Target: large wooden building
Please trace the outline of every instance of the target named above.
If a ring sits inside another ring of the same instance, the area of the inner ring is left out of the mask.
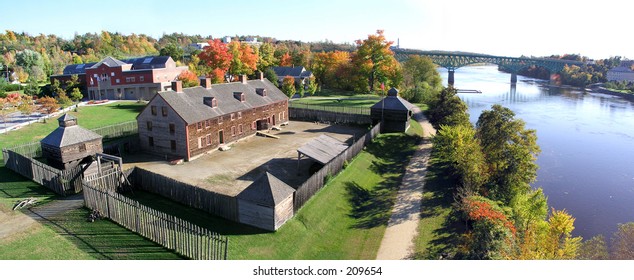
[[[47,160],[48,164],[59,169],[67,169],[72,168],[80,164],[85,159],[93,156],[97,153],[103,153],[102,140],[102,136],[94,132],[81,127],[77,123],[77,118],[69,114],[65,114],[58,119],[59,127],[40,141],[42,149],[43,155]]]
[[[152,98],[147,106],[137,117],[141,147],[144,151],[163,156],[168,160],[179,159],[190,160],[224,145],[255,134],[259,130],[264,130],[283,123],[288,122],[288,98],[276,87],[260,74],[260,78],[256,80],[247,80],[246,75],[242,75],[239,82],[212,85],[209,79],[201,79],[201,86],[183,89],[180,81],[173,82],[172,90],[160,92]]]

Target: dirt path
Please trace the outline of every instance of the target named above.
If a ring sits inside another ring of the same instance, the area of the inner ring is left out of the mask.
[[[0,240],[29,229],[33,225],[37,222],[45,220],[70,210],[83,207],[83,194],[79,194],[71,196],[58,200],[20,212],[16,211],[12,213],[3,215],[5,216],[0,221]]]
[[[424,131],[424,139],[411,159],[404,175],[389,222],[379,249],[376,259],[381,260],[398,260],[410,258],[414,251],[414,241],[417,235],[417,229],[420,218],[420,211],[422,195],[427,166],[431,150],[431,144],[430,139],[436,132],[429,122],[417,107],[413,117],[420,123]]]

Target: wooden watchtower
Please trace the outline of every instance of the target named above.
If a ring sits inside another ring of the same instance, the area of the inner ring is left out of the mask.
[[[405,132],[409,127],[410,123],[410,119],[413,113],[414,105],[399,96],[398,95],[398,89],[392,88],[388,91],[388,95],[380,101],[371,107],[371,118],[374,124],[382,121],[382,132]]]
[[[97,153],[103,153],[102,136],[92,131],[83,128],[77,125],[77,118],[69,114],[65,114],[58,119],[59,127],[52,132],[40,141],[42,149],[43,155],[47,160],[48,164],[59,169],[67,169],[72,168],[78,165],[85,159],[93,156]]]

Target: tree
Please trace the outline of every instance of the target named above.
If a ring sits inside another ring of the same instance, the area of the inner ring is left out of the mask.
[[[314,95],[317,91],[318,87],[318,85],[314,76],[311,76],[309,79],[307,91],[310,95]]]
[[[605,239],[604,235],[597,235],[588,240],[584,241],[579,250],[579,254],[577,259],[584,260],[606,260],[610,259],[608,248]]]
[[[542,254],[541,259],[575,259],[577,256],[577,252],[581,245],[581,237],[572,237],[571,233],[574,229],[574,223],[575,219],[564,210],[558,210],[552,209],[552,213],[548,221],[548,230],[546,236],[541,239],[543,243],[541,253]]]
[[[468,193],[475,193],[479,192],[480,188],[486,181],[488,176],[484,157],[478,140],[475,136],[475,131],[471,125],[462,125],[450,126],[442,125],[433,139],[433,148],[436,161],[435,163],[445,167],[452,175],[456,177],[460,187],[465,189]]]
[[[280,59],[280,66],[285,66],[287,67],[292,65],[292,56],[287,52],[288,53],[284,53]]]
[[[75,102],[76,102],[80,101],[83,97],[83,95],[79,89],[80,88],[73,88],[70,95],[70,99]]]
[[[273,45],[269,43],[263,43],[259,48],[259,59],[257,65],[257,70],[262,71],[260,72],[265,72],[265,70],[276,65],[277,61],[274,55],[275,49]]]
[[[51,84],[51,91],[53,94],[53,96],[62,96],[66,95],[66,93],[65,89],[61,87],[60,81],[57,79],[53,79],[53,81]]]
[[[24,68],[29,74],[33,66],[43,68],[44,65],[42,57],[40,53],[27,49],[24,50],[16,53],[16,64]]]
[[[198,77],[192,72],[188,70],[185,70],[181,72],[177,78],[177,80],[182,81],[183,87],[185,88],[198,86],[199,84]]]
[[[443,125],[451,126],[458,125],[470,125],[467,105],[457,96],[457,90],[451,86],[443,89],[437,97],[431,98],[428,104],[430,108],[428,111],[428,116],[430,121],[437,130]]]
[[[630,260],[634,259],[634,222],[628,222],[630,223],[620,224],[619,223],[617,232],[614,233],[612,240],[611,258],[618,260]]]
[[[290,76],[285,76],[282,83],[282,91],[290,98],[291,98],[295,95],[296,91],[295,82],[294,78]]]
[[[387,87],[397,87],[402,79],[400,66],[394,57],[394,53],[389,49],[393,42],[387,42],[383,34],[383,30],[377,30],[376,35],[369,35],[366,40],[356,40],[357,50],[352,57],[352,63],[357,71],[356,80],[356,88],[362,92],[373,91],[378,84],[383,84]]]
[[[40,92],[40,88],[37,82],[34,78],[30,78],[27,80],[27,84],[24,88],[24,94],[31,96],[35,96],[39,94]]]
[[[530,191],[530,183],[535,180],[537,168],[535,161],[537,155],[540,151],[535,130],[524,129],[525,123],[521,120],[514,119],[514,113],[509,109],[496,104],[492,106],[492,110],[484,110],[476,123],[477,136],[480,140],[487,164],[491,173],[491,179],[488,185],[488,197],[496,200],[500,200],[507,204],[519,193]]]
[[[313,58],[311,68],[318,84],[324,86],[343,88],[343,85],[349,86],[350,83],[342,82],[350,78],[348,74],[347,68],[350,68],[350,53],[341,51],[335,51],[333,52],[328,52],[316,53]]]
[[[24,97],[26,98],[22,98],[22,101],[18,107],[18,109],[23,115],[28,116],[29,116],[35,112],[37,108],[36,107],[34,103],[34,101],[32,97]]]
[[[202,73],[217,80],[219,79],[223,79],[231,64],[232,56],[226,44],[222,43],[218,38],[214,40],[208,40],[209,46],[206,46],[203,50],[198,56],[200,63],[207,67],[208,70]]]
[[[176,61],[178,61],[182,60],[184,53],[184,51],[179,45],[175,44],[168,44],[159,51],[159,55],[162,56],[169,56]]]
[[[271,68],[266,68],[264,72],[264,77],[267,79],[277,87],[279,86],[278,83],[278,77],[274,70]]]
[[[4,124],[5,129],[7,127],[6,123],[11,113],[15,112],[15,108],[11,104],[7,98],[0,98],[0,118]]]
[[[249,44],[242,44],[237,41],[233,41],[228,44],[229,53],[232,55],[228,71],[229,77],[229,81],[233,80],[232,77],[245,74],[250,76],[257,69],[257,65],[258,57],[250,46]]]
[[[417,55],[413,55],[403,64],[404,88],[414,89],[415,94],[412,94],[412,99],[416,100],[412,102],[422,102],[422,96],[427,94],[426,91],[434,91],[434,93],[428,93],[433,94],[439,92],[442,87],[442,80],[432,60],[428,57],[422,57]],[[416,91],[422,87],[423,92]]]
[[[48,96],[46,96],[39,99],[39,102],[42,107],[43,110],[49,115],[55,112],[59,109],[59,105],[56,99]]]

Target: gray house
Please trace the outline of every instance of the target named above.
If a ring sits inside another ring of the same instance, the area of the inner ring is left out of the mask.
[[[278,77],[278,84],[281,85],[283,80],[286,76],[290,76],[294,78],[296,85],[304,85],[308,84],[308,79],[313,76],[312,72],[307,70],[302,66],[289,67],[283,66],[278,67],[273,67],[273,71],[275,72]]]

